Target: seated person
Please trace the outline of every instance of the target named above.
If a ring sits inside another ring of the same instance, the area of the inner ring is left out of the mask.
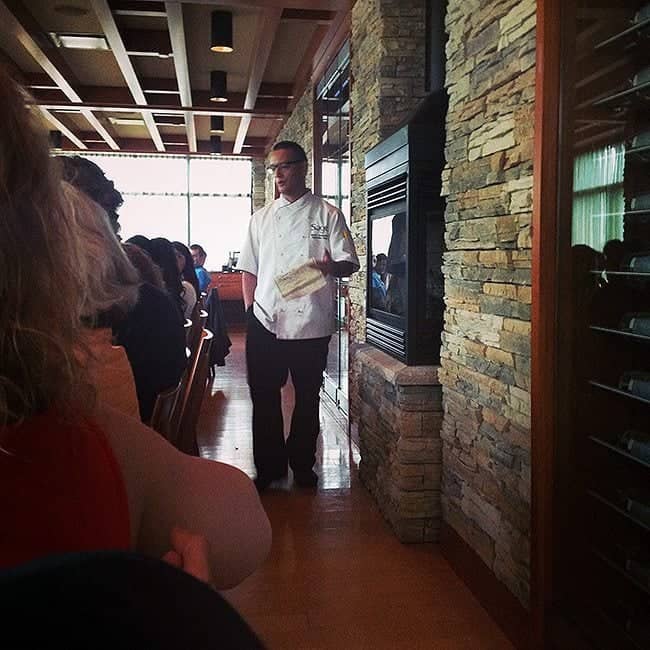
[[[0,314],[0,504],[3,530],[0,540],[0,567],[14,567],[48,555],[99,550],[132,550],[154,558],[165,558],[180,568],[190,567],[187,535],[204,540],[200,550],[213,585],[223,590],[239,583],[265,559],[270,547],[271,528],[254,486],[245,474],[229,465],[183,455],[150,428],[101,402],[89,381],[88,368],[78,350],[83,338],[83,314],[103,312],[112,287],[107,287],[101,301],[91,290],[89,279],[94,269],[82,238],[76,212],[49,157],[47,134],[39,129],[25,103],[26,93],[17,88],[9,76],[0,68],[0,242],[0,259],[6,261],[0,279],[3,307]]]
[[[88,355],[85,360],[90,380],[100,399],[109,405],[133,417],[140,417],[134,377],[125,349],[121,346],[114,345],[112,328],[118,324],[134,306],[138,299],[139,276],[124,254],[109,223],[107,216],[99,206],[65,182],[63,190],[67,197],[70,209],[74,211],[78,228],[77,234],[83,242],[84,249],[93,265],[93,272],[88,276],[90,303],[94,308],[99,305],[102,313],[84,313],[83,318],[88,327],[83,333],[83,344],[78,349],[78,355]]]
[[[115,343],[124,347],[132,369],[136,387],[140,417],[143,422],[149,422],[158,394],[178,384],[187,364],[185,350],[186,344],[180,297],[181,286],[171,245],[167,241],[170,270],[170,281],[175,281],[179,287],[175,301],[168,293],[138,279],[137,300],[124,316],[111,322]],[[76,162],[73,167],[66,157],[58,157],[57,162],[61,165],[63,176],[80,191],[89,185],[95,189],[95,196],[99,201],[105,196],[112,197],[115,190],[112,183],[102,191],[103,183],[108,182],[100,168],[95,165],[87,169],[83,176],[85,183],[82,187],[74,184],[82,177],[75,172],[82,158],[72,157]],[[122,271],[121,277],[114,278],[124,291],[132,284],[133,276],[125,270],[125,261],[115,249],[117,242],[112,234],[104,232],[101,239],[105,246],[104,252],[95,250],[90,273],[96,275],[100,257],[109,255],[109,250],[113,251],[113,264]],[[98,174],[91,178],[92,173]]]
[[[191,319],[195,305],[200,294],[198,279],[194,270],[192,257],[190,251],[183,243],[175,240],[172,244],[175,253],[178,270],[180,274],[183,290],[181,295],[184,305],[184,315],[186,319]]]
[[[190,246],[195,272],[198,280],[200,293],[206,293],[211,282],[211,278],[209,273],[204,267],[207,256],[206,252],[200,244],[194,244]]]
[[[375,263],[373,267],[371,278],[371,306],[380,309],[385,309],[386,297],[387,294],[385,282],[387,262],[387,256],[380,252],[376,257]]]
[[[173,302],[184,318],[185,303],[183,298],[184,290],[181,277],[178,270],[178,266],[174,249],[170,241],[165,238],[159,237],[150,240],[148,251],[153,261],[161,270],[167,291]]]

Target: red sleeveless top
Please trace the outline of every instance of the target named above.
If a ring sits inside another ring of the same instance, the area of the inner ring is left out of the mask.
[[[0,430],[0,567],[10,567],[50,554],[107,549],[126,550],[130,548],[130,521],[126,491],[120,469],[107,440],[97,425],[87,420],[65,421],[51,412],[31,418],[22,424]]]

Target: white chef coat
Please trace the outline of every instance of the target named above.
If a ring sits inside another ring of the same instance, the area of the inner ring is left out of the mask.
[[[252,215],[246,239],[240,253],[237,268],[257,276],[253,310],[258,320],[279,339],[306,339],[330,336],[336,329],[335,277],[327,276],[326,286],[306,296],[286,300],[275,285],[275,278],[307,262],[310,258],[321,259],[328,250],[334,262],[347,261],[360,268],[352,238],[342,213],[334,206],[309,191],[291,204],[282,196]]]

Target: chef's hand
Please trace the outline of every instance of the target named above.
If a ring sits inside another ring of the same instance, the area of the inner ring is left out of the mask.
[[[326,250],[321,260],[314,260],[312,265],[320,270],[323,274],[327,276],[332,274],[333,267],[333,263],[332,259],[328,250]]]

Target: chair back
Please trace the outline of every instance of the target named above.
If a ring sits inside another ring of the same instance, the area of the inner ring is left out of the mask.
[[[179,400],[181,393],[182,383],[180,380],[177,385],[158,394],[154,406],[150,423],[151,427],[170,441],[174,440],[176,436],[176,428],[178,420],[176,416],[177,407],[179,404]]]
[[[187,345],[190,351],[190,365],[192,365],[193,360],[197,353],[201,340],[202,332],[207,321],[208,315],[207,311],[203,310],[198,310],[193,315],[192,322],[192,326],[190,329]]]
[[[185,453],[199,456],[198,445],[196,439],[196,426],[204,395],[208,377],[210,348],[213,340],[213,334],[208,330],[203,330],[198,353],[195,357],[194,362],[190,367],[179,417],[177,448]]]
[[[184,328],[186,340],[186,345],[190,346],[189,345],[190,339],[190,335],[192,331],[193,321],[189,319],[186,319],[184,324]]]

